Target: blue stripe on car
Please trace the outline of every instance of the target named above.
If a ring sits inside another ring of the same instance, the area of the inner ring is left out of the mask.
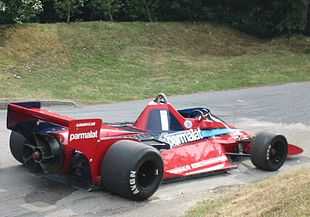
[[[219,136],[220,135],[232,133],[235,130],[231,129],[215,129],[211,130],[201,130],[202,137],[205,138],[216,136]]]

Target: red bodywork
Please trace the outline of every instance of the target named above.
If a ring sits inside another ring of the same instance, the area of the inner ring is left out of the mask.
[[[63,174],[69,174],[73,153],[77,152],[81,153],[88,159],[90,167],[92,183],[100,186],[102,178],[100,172],[101,162],[111,145],[120,140],[131,140],[145,142],[153,141],[159,144],[168,143],[161,140],[167,133],[169,141],[169,133],[165,132],[156,132],[159,136],[158,138],[145,140],[143,138],[155,133],[149,128],[153,126],[150,120],[153,111],[159,111],[161,115],[159,118],[166,117],[168,113],[174,120],[174,124],[180,128],[172,133],[177,133],[170,138],[182,143],[171,145],[163,149],[159,148],[164,164],[164,179],[169,179],[219,171],[223,171],[236,168],[236,165],[232,163],[229,157],[229,153],[238,153],[241,147],[243,153],[250,154],[252,139],[254,135],[251,133],[239,130],[229,125],[215,117],[203,119],[185,117],[169,103],[160,103],[150,102],[135,122],[128,125],[106,124],[100,119],[75,119],[71,117],[61,115],[42,109],[38,105],[34,106],[26,103],[13,103],[8,105],[8,116],[7,127],[13,130],[21,123],[34,120],[39,124],[42,122],[52,123],[60,127],[55,131],[47,132],[57,138],[59,142],[63,144],[64,149]],[[302,153],[302,149],[293,145],[289,145],[289,155],[294,155]],[[161,127],[168,128],[164,123],[162,119]]]

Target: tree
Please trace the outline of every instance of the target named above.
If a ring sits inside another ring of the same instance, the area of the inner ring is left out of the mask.
[[[41,0],[43,6],[43,10],[38,16],[39,20],[44,23],[49,22],[47,23],[56,22],[60,19],[59,18],[57,15],[57,12],[55,6],[55,0]]]
[[[92,14],[90,15],[93,17],[102,18],[102,17],[111,21],[114,21],[114,15],[118,13],[123,5],[121,0],[90,0],[86,3],[86,7],[90,9]]]
[[[0,3],[0,23],[9,23],[18,22],[18,23],[30,21],[32,19],[36,18],[36,15],[42,11],[43,10],[42,3],[40,0],[1,0]]]
[[[154,21],[153,13],[158,7],[158,5],[159,1],[157,0],[142,0],[142,1],[144,8],[145,13],[147,16],[149,21],[152,22]]]
[[[4,2],[0,1],[0,11],[3,12],[6,10],[6,4],[5,6]]]
[[[184,20],[188,21],[206,20],[204,19],[208,16],[207,13],[207,6],[211,6],[209,2],[205,0],[194,0],[196,1],[188,0],[162,0],[160,4],[160,10],[161,14],[159,15],[162,17],[166,17],[166,19],[176,21],[174,20],[180,21],[184,21]]]
[[[113,21],[114,20],[113,16],[115,12],[116,13],[120,10],[121,6],[121,2],[118,0],[104,0],[106,1],[102,1],[103,7],[102,7],[104,12],[108,15],[110,21]]]
[[[303,16],[304,30],[305,34],[310,36],[310,0],[302,0],[304,8],[303,7],[302,18]]]
[[[155,14],[160,5],[160,0],[129,0],[129,8],[130,6],[129,12],[132,18],[133,17],[145,17],[149,22],[153,22],[155,19]]]
[[[304,29],[306,22],[303,18],[303,12],[304,6],[302,1],[298,0],[299,1],[293,0],[289,0],[288,3],[288,9],[286,14],[285,15],[286,27],[286,31],[283,32],[290,34],[298,32],[302,32]]]
[[[56,10],[61,18],[65,19],[67,23],[71,22],[72,16],[73,15],[77,13],[78,13],[80,7],[83,7],[84,5],[85,0],[55,0],[55,4]]]

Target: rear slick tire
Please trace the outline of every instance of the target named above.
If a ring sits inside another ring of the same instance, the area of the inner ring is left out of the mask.
[[[10,149],[11,153],[15,159],[19,162],[23,164],[23,158],[24,146],[26,139],[23,135],[14,131],[12,131],[10,137]]]
[[[155,148],[135,141],[123,140],[113,144],[107,152],[102,161],[101,167],[102,185],[105,190],[110,192],[132,200],[139,201],[145,200],[153,195],[159,187],[163,176],[163,162],[159,153]]]

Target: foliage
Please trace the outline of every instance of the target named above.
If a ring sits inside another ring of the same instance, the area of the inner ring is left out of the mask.
[[[98,0],[90,0],[85,3],[85,8],[84,10],[85,14],[89,14],[87,15],[93,19],[97,19],[96,18],[101,20],[102,19],[112,21],[114,21],[114,16],[118,14],[123,4],[122,1],[118,0],[104,0],[106,1]]]
[[[40,0],[3,0],[1,1],[0,2],[0,23],[10,23],[14,22],[18,23],[22,22],[33,21],[37,14],[41,12],[43,8],[42,3]]]
[[[5,6],[4,2],[0,1],[0,11],[3,12],[6,10],[6,4]]]
[[[211,21],[228,24],[238,28],[246,32],[265,37],[269,37],[279,34],[289,34],[301,32],[305,29],[310,26],[310,11],[307,5],[310,0],[236,0],[232,1],[228,0],[156,0],[0,0],[0,23],[39,21],[39,22],[76,21],[106,20],[113,21],[204,21]]]
[[[249,5],[251,9],[246,11],[242,12],[236,16],[240,21],[235,21],[235,25],[239,26],[242,30],[262,36],[272,36],[277,34],[286,33],[291,34],[295,32],[299,32],[303,30],[304,22],[303,24],[302,15],[303,5],[301,1],[291,0],[274,0],[272,1],[266,1],[259,4]]]
[[[55,5],[56,11],[57,11],[60,18],[64,20],[65,18],[66,22],[70,22],[71,20],[71,16],[78,15],[80,8],[84,6],[84,0],[55,0]]]

